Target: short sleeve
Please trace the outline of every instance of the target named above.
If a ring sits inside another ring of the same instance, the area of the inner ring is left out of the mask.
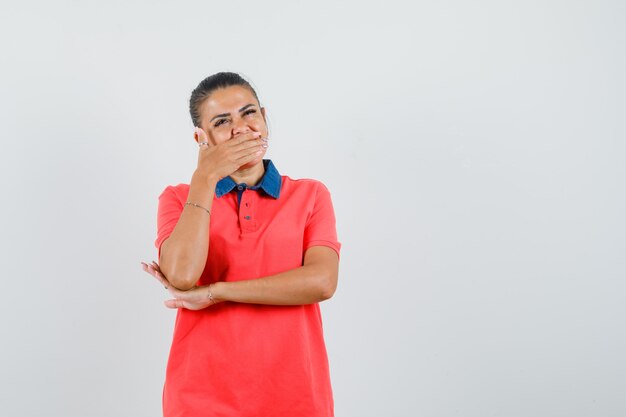
[[[322,183],[318,181],[318,186],[315,192],[314,205],[305,226],[303,250],[305,251],[312,246],[326,246],[334,249],[339,257],[341,244],[337,239],[335,215],[330,193],[326,186]]]
[[[181,215],[183,209],[183,205],[173,186],[167,186],[160,195],[158,199],[157,224],[157,237],[154,243],[158,251],[158,256],[160,260],[161,244],[170,236],[176,225]]]

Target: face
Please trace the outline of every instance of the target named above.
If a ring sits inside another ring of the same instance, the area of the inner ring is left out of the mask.
[[[265,108],[261,108],[254,95],[249,89],[241,86],[232,86],[216,90],[201,104],[199,111],[201,120],[200,127],[206,132],[209,145],[216,145],[237,137],[242,134],[250,132],[260,132],[263,137],[267,137],[268,133],[265,116]],[[251,166],[259,162],[265,154],[265,150],[259,157],[245,166]],[[196,132],[195,139],[198,143],[200,139]]]

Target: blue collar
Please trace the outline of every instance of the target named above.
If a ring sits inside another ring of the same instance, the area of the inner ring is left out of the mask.
[[[264,159],[263,162],[265,168],[265,172],[259,184],[255,186],[246,186],[246,188],[254,190],[260,188],[267,194],[275,199],[279,198],[281,188],[282,180],[281,176],[270,159]],[[233,190],[238,185],[230,176],[222,178],[216,185],[215,196],[219,198]]]

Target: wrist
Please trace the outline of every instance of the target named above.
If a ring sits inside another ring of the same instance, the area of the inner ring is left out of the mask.
[[[192,183],[200,184],[210,188],[210,189],[214,189],[215,186],[219,180],[219,178],[216,174],[210,173],[196,169],[192,175]]]
[[[206,172],[195,170],[192,176],[190,186],[196,188],[200,187],[206,190],[207,189],[213,191],[216,185],[219,180],[216,175],[207,174]]]
[[[219,281],[209,284],[210,290],[212,297],[215,302],[226,301],[225,288],[227,286],[227,282],[222,281]]]
[[[211,209],[212,203],[214,196],[216,183],[210,184],[206,179],[199,176],[194,173],[191,180],[187,200],[191,202],[199,205],[206,209]]]

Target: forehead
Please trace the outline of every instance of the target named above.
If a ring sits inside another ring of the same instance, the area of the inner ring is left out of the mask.
[[[237,112],[242,107],[251,103],[258,104],[256,99],[253,94],[248,88],[240,86],[230,86],[216,90],[207,98],[203,104],[203,112],[206,117],[211,117],[216,114]]]

